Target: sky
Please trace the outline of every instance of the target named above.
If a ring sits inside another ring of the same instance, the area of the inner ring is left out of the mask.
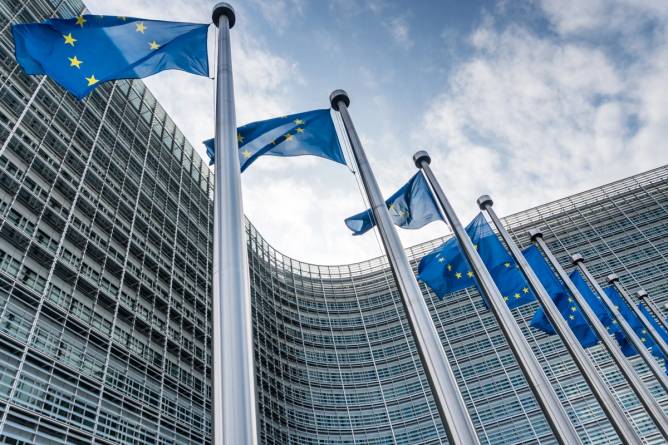
[[[666,164],[668,159],[668,3],[664,0],[532,0],[521,1],[439,0],[392,1],[388,0],[247,0],[232,2],[238,18],[231,34],[237,125],[328,106],[330,91],[344,88],[352,98],[349,110],[384,195],[388,197],[416,172],[411,155],[422,148],[430,153],[435,174],[464,224],[477,214],[476,197],[490,193],[499,215],[506,215]],[[344,166],[314,157],[285,158],[263,157],[242,174],[244,211],[268,242],[285,255],[314,264],[347,264],[383,254],[374,231],[353,238],[342,220],[366,208],[355,174]],[[171,71],[145,79],[146,84],[204,159],[202,141],[213,136],[214,80]],[[87,0],[90,13],[209,23],[214,2],[194,0]],[[419,230],[398,230],[406,247],[450,233],[445,223],[435,222]],[[211,26],[209,52],[213,54],[215,28]]]

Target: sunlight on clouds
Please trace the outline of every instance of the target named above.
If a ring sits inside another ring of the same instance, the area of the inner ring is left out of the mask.
[[[665,34],[667,16],[647,16],[648,4],[637,8],[624,3],[608,9],[591,4],[577,14],[563,2],[549,2],[547,14],[555,28],[570,38],[540,36],[516,23],[500,28],[489,17],[471,36],[472,53],[467,61],[456,67],[443,93],[434,100],[425,115],[420,138],[427,134],[433,147],[443,147],[434,152],[435,171],[450,188],[453,200],[462,213],[472,215],[476,211],[474,201],[480,193],[489,193],[496,198],[501,214],[516,211],[652,168],[668,161],[668,152],[662,145],[668,136],[665,87],[668,80],[665,43],[659,46],[645,44],[646,52],[636,54],[630,65],[619,64],[607,50],[578,37],[578,32],[613,32],[616,23],[609,14],[621,14],[620,9],[631,9],[626,16],[645,22],[627,24],[639,30],[649,19],[656,26],[655,33]],[[640,36],[622,37],[621,45]]]

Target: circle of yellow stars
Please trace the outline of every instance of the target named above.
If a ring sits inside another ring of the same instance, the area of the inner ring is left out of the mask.
[[[63,44],[75,48],[78,40],[74,37],[72,31],[67,34],[62,35],[63,39],[64,39]],[[81,65],[85,63],[75,55],[71,57],[66,57],[69,61],[69,66],[76,69],[81,70]],[[144,22],[140,20],[140,22],[135,23],[135,32],[144,34],[148,28]],[[92,86],[98,83],[100,80],[96,78],[94,73],[91,73],[90,76],[84,76],[88,86]],[[75,18],[75,25],[83,28],[88,21],[85,16],[80,15]],[[147,43],[151,51],[157,50],[162,46],[155,40],[153,40]],[[116,17],[121,21],[125,21],[128,19],[123,16]],[[99,16],[100,20],[105,16]]]
[[[294,141],[296,136],[305,132],[304,127],[306,123],[303,119],[297,118],[292,121],[296,127],[294,130],[296,134],[293,134],[289,132],[282,136],[283,140],[274,140],[270,143],[273,145],[276,145],[281,142],[287,142]],[[241,156],[245,159],[249,159],[253,154],[251,151],[246,148],[240,151]],[[245,136],[239,132],[237,134],[237,141],[240,146],[244,144],[245,140]],[[279,118],[284,118],[287,116],[282,116]]]

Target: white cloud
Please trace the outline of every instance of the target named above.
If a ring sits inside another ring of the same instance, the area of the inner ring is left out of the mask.
[[[668,77],[666,40],[658,46],[657,33],[665,37],[668,14],[658,15],[659,8],[650,9],[650,4],[637,5],[623,2],[587,2],[545,1],[546,14],[559,36],[540,35],[516,24],[500,26],[487,19],[471,36],[472,55],[455,69],[442,93],[435,98],[424,117],[420,140],[427,134],[434,152],[434,167],[456,204],[468,218],[476,211],[474,201],[483,192],[496,197],[500,213],[517,211],[668,162],[668,152],[661,142],[668,138],[668,112],[666,108]],[[624,64],[615,59],[615,52],[590,42],[593,31],[602,34],[616,33],[618,45],[644,49]],[[649,20],[654,26],[652,34],[620,34],[616,28],[624,23],[631,29],[645,29]]]
[[[402,16],[392,18],[385,23],[385,26],[395,43],[403,49],[408,50],[413,47],[414,43],[411,37],[411,33],[409,24],[407,18]]]

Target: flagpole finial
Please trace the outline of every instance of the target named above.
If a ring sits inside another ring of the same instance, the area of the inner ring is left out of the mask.
[[[639,299],[641,300],[647,298],[648,294],[644,289],[639,289],[636,294]]]
[[[339,102],[343,102],[347,108],[350,106],[350,100],[348,94],[345,90],[338,89],[333,91],[330,95],[330,102],[331,106],[335,111],[339,111]]]
[[[536,228],[534,229],[530,229],[528,232],[528,234],[532,242],[536,240],[538,238],[543,238],[543,234],[541,230]]]
[[[215,25],[218,26],[220,16],[224,15],[227,16],[230,30],[234,26],[235,22],[235,12],[233,7],[229,3],[223,2],[218,2],[214,7],[212,13],[212,20]]]
[[[426,162],[428,164],[432,163],[431,162],[431,158],[427,152],[423,150],[420,150],[413,155],[413,159],[415,163],[416,166],[421,169],[422,167],[422,162]]]
[[[619,277],[616,273],[612,273],[607,276],[607,280],[609,283],[613,283],[617,281],[619,281]]]
[[[573,264],[583,263],[584,261],[584,259],[582,255],[580,254],[574,254],[571,256],[571,260]]]
[[[478,203],[480,210],[484,210],[488,207],[492,207],[493,205],[493,201],[490,196],[485,194],[486,195],[481,195],[477,200],[477,205]]]

